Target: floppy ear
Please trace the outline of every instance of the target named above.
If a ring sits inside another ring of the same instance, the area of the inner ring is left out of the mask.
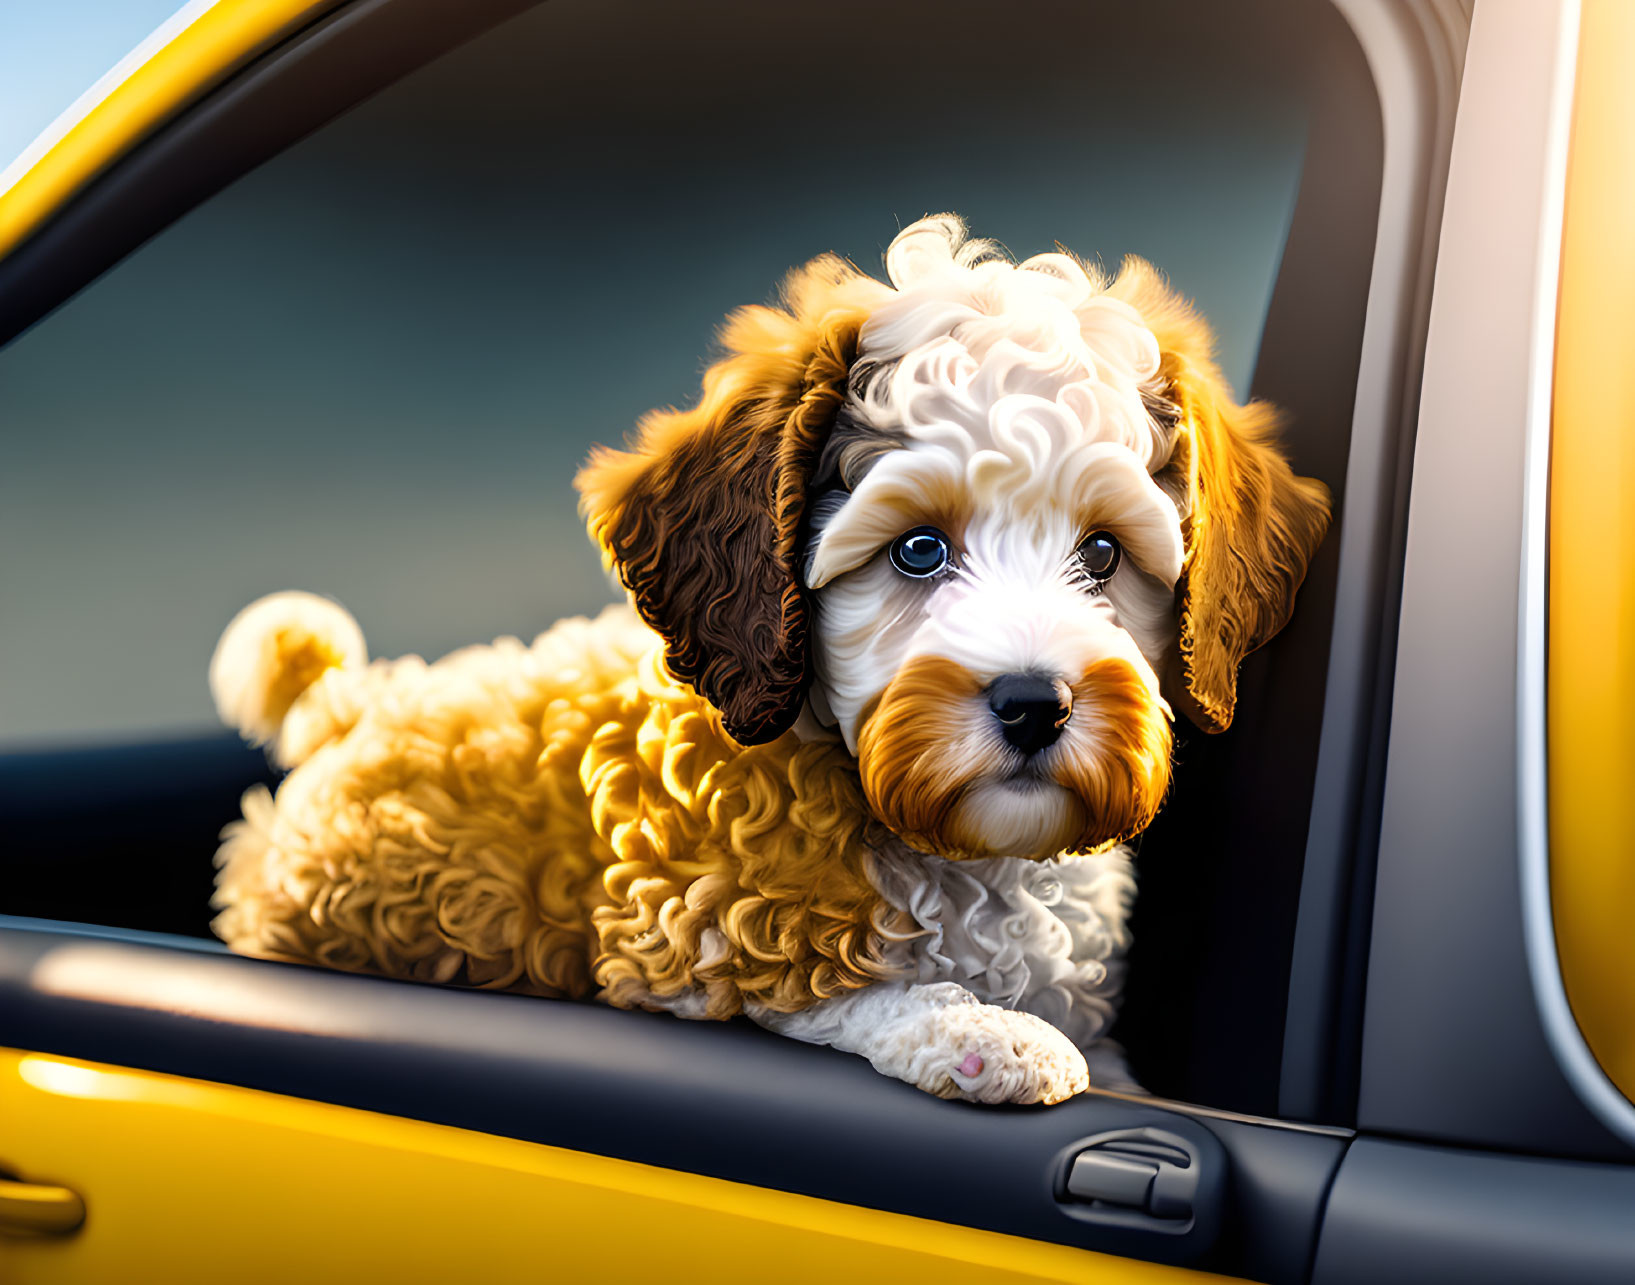
[[[1236,679],[1241,660],[1279,631],[1292,614],[1296,592],[1330,519],[1330,495],[1321,481],[1295,476],[1275,440],[1279,413],[1267,403],[1236,404],[1213,359],[1213,337],[1206,323],[1143,260],[1127,260],[1109,293],[1132,304],[1158,339],[1167,393],[1175,423],[1173,454],[1155,480],[1181,505],[1186,544],[1183,576],[1178,588],[1180,617],[1176,703],[1204,732],[1219,732],[1231,725],[1236,703]]]
[[[825,256],[790,274],[777,307],[746,306],[729,317],[720,336],[727,354],[704,374],[702,399],[692,410],[658,410],[643,418],[629,452],[598,448],[576,479],[590,530],[631,595],[638,613],[665,639],[667,667],[718,709],[725,730],[743,745],[763,743],[786,731],[799,714],[809,679],[807,606],[797,576],[798,546],[809,478],[844,395],[868,301],[881,287],[838,258]]]

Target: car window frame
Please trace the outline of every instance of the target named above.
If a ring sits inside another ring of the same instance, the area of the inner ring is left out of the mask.
[[[1333,627],[1350,641],[1329,652],[1324,710],[1286,1001],[1278,1114],[1288,1120],[1349,1125],[1360,1020],[1358,946],[1368,923],[1353,892],[1371,877],[1372,856],[1366,830],[1353,824],[1376,804],[1394,605],[1393,578],[1401,553],[1389,530],[1405,489],[1400,463],[1411,451],[1412,407],[1433,234],[1424,221],[1438,206],[1450,93],[1456,95],[1459,27],[1435,0],[1394,7],[1376,0],[1335,0],[1336,9],[1362,47],[1382,101],[1392,96],[1393,160],[1380,189],[1368,298],[1341,511],[1354,516],[1342,532]],[[154,135],[140,139],[26,243],[0,263],[0,338],[26,328],[180,214],[362,97],[528,6],[526,0],[484,0],[453,18],[432,0],[354,0],[321,16],[239,69]],[[1311,307],[1310,284],[1282,271],[1270,309],[1292,336],[1302,308]],[[1277,396],[1279,354],[1262,347],[1255,390]],[[1436,69],[1411,97],[1415,72]],[[1312,202],[1315,185],[1302,182],[1302,200]],[[1299,354],[1282,358],[1285,372]]]
[[[1548,1046],[1526,959],[1520,844],[1532,814],[1523,812],[1523,746],[1536,743],[1522,658],[1524,514],[1527,454],[1548,431],[1566,139],[1576,48],[1578,0],[1543,0],[1524,12],[1495,7],[1478,11],[1454,153],[1431,319],[1413,479],[1392,724],[1369,954],[1357,1123],[1360,1131],[1506,1151],[1629,1163],[1635,1151],[1608,1132],[1579,1100]],[[1494,263],[1526,265],[1505,289],[1491,286]],[[1481,425],[1483,451],[1471,452],[1472,425]],[[1527,584],[1536,592],[1536,562]]]

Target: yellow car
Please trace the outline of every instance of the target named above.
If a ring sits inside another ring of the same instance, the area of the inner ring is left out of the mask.
[[[929,1281],[1591,1282],[1635,1280],[1635,805],[1635,509],[1635,5],[1623,0],[1205,0],[763,4],[748,0],[219,0],[188,5],[7,172],[0,213],[0,1278],[8,1282]],[[1152,258],[1215,322],[1229,379],[1287,408],[1295,469],[1329,483],[1338,515],[1289,628],[1245,666],[1233,731],[1181,743],[1173,798],[1142,842],[1130,994],[1117,1031],[1149,1096],[1093,1092],[1051,1109],[984,1109],[930,1099],[850,1058],[747,1027],[331,973],[231,956],[208,930],[215,836],[268,766],[210,724],[204,663],[224,621],[256,595],[296,584],[346,601],[384,654],[439,652],[595,608],[613,595],[576,516],[568,478],[592,441],[613,442],[645,407],[687,399],[712,325],[791,265],[832,248],[869,267],[901,222],[949,208],[1026,254],[1065,243]]]

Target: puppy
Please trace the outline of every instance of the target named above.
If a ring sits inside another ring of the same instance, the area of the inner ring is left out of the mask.
[[[1205,324],[1142,260],[1127,260],[1114,280],[1062,252],[1015,263],[946,214],[908,226],[886,252],[887,285],[830,256],[793,273],[777,306],[743,308],[729,319],[697,407],[648,415],[628,451],[597,450],[577,480],[590,530],[628,591],[631,605],[444,658],[366,662],[362,634],[343,609],[310,595],[278,594],[249,606],[224,632],[210,671],[220,714],[291,770],[275,795],[251,790],[219,853],[216,930],[236,951],[393,976],[574,997],[703,1018],[744,1015],[776,1032],[864,1055],[881,1071],[938,1095],[986,1102],[1053,1103],[1098,1083],[1128,1086],[1107,1034],[1121,989],[1134,884],[1125,841],[1149,824],[1169,789],[1172,710],[1214,733],[1232,722],[1238,663],[1283,625],[1330,512],[1322,484],[1295,476],[1270,440],[1275,413],[1230,399]]]

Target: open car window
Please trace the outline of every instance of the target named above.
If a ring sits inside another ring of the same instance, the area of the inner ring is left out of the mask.
[[[679,10],[570,2],[543,6],[398,83],[185,216],[8,349],[0,372],[9,422],[21,427],[2,485],[8,560],[0,728],[6,744],[126,739],[214,726],[200,658],[238,607],[264,591],[301,586],[350,604],[378,654],[435,654],[507,633],[525,636],[615,598],[578,515],[570,479],[594,443],[617,445],[650,407],[692,402],[720,320],[735,306],[765,299],[788,269],[832,249],[877,275],[890,237],[925,212],[952,209],[1023,257],[1063,244],[1115,267],[1126,252],[1148,256],[1215,322],[1227,375],[1247,393],[1300,181],[1309,113],[1285,54],[1259,51],[1266,75],[1248,77],[1216,56],[1216,39],[1249,40],[1239,17],[1170,41],[1171,87],[1154,94],[1140,58],[1110,57],[1096,75],[968,38],[977,8],[927,26],[912,12],[837,8],[816,32],[796,9],[751,5]],[[866,93],[827,94],[819,121],[811,96],[742,82],[776,48],[783,83],[820,86],[840,59]],[[1062,36],[1112,50],[1140,47],[1150,20],[1089,12]]]
[[[907,10],[831,5],[816,28],[793,10],[744,4],[673,9],[560,2],[531,11],[412,74],[254,170],[159,234],[0,352],[0,390],[17,445],[0,483],[0,532],[12,554],[0,569],[0,774],[20,871],[0,911],[208,936],[211,852],[244,787],[272,777],[259,757],[213,729],[203,670],[222,625],[242,604],[271,589],[305,587],[348,603],[380,655],[435,654],[502,634],[526,636],[615,597],[579,520],[569,478],[593,442],[615,444],[647,408],[691,400],[718,319],[815,253],[835,249],[871,271],[897,227],[930,210],[955,209],[1021,257],[1062,244],[1114,267],[1126,252],[1147,256],[1212,319],[1232,384],[1286,406],[1294,464],[1344,496],[1385,165],[1377,88],[1348,19],[1328,6],[1262,0],[1241,6],[1099,6],[1012,16],[1091,56],[1045,60],[1027,40],[984,40],[981,8],[945,10],[934,25]],[[1286,1015],[1340,574],[1337,527],[1312,571],[1294,627],[1246,666],[1239,727],[1220,740],[1187,739],[1169,812],[1142,842],[1143,889],[1124,1038],[1145,1084],[1164,1095],[1262,1115],[1280,1114]],[[1363,539],[1388,546],[1389,516]],[[1303,1114],[1345,1122],[1327,1103]],[[1143,51],[1163,48],[1163,77]]]

